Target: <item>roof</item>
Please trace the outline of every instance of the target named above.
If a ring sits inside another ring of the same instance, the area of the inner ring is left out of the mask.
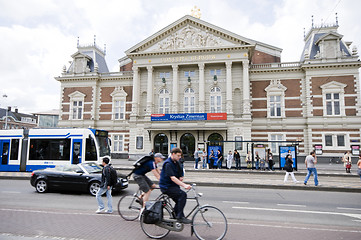
[[[99,64],[98,65],[98,72],[101,73],[108,73],[109,71],[105,58],[105,54],[106,53],[101,50],[95,45],[90,45],[86,46],[78,46],[78,51],[71,56],[74,58],[80,55],[87,57],[89,59],[88,66],[91,72],[94,72],[95,63]],[[67,72],[68,72],[72,69],[73,63],[74,62],[72,62]]]
[[[37,117],[31,114],[26,114],[17,112],[9,111],[8,113],[8,117],[11,117],[17,121],[21,122],[22,118],[29,118],[37,120]],[[0,108],[0,119],[2,119],[6,117],[6,111],[7,109]]]

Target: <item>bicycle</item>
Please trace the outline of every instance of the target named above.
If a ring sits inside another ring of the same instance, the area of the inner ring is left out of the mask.
[[[139,218],[140,211],[143,206],[143,202],[141,198],[138,196],[141,196],[142,191],[139,189],[133,194],[128,194],[123,196],[119,199],[117,207],[118,207],[118,212],[119,214],[124,220],[129,221],[133,221]]]
[[[222,239],[225,237],[227,230],[227,220],[223,212],[214,206],[206,205],[201,206],[199,202],[199,198],[202,197],[202,193],[197,193],[195,187],[195,183],[188,192],[192,190],[195,196],[187,199],[192,199],[196,200],[196,206],[190,211],[186,217],[189,218],[193,213],[191,227],[191,236],[194,233],[197,238],[202,240],[205,239]],[[171,203],[168,195],[162,194],[156,198],[156,201],[162,201],[163,209],[163,219],[159,223],[153,224],[147,224],[143,222],[144,214],[141,215],[140,220],[141,227],[144,233],[149,237],[155,239],[161,239],[168,235],[170,231],[182,232],[184,225],[176,220],[174,208]]]

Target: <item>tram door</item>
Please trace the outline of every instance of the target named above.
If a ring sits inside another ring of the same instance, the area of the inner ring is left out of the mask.
[[[72,149],[73,147],[72,158],[72,164],[77,164],[82,162],[82,139],[73,139],[73,144]]]
[[[8,171],[9,169],[8,165],[9,161],[9,154],[10,140],[0,140],[0,164],[0,171]]]

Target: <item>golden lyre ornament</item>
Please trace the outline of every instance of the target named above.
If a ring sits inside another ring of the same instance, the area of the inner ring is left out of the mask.
[[[191,9],[191,15],[196,18],[199,18],[200,20],[201,14],[200,9],[196,6],[195,5],[193,9]]]

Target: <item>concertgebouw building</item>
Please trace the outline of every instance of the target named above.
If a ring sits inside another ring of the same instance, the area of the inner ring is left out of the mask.
[[[126,56],[119,59],[120,68],[118,72],[109,72],[105,59],[105,52],[94,44],[86,46],[78,45],[78,51],[72,55],[73,60],[69,68],[64,67],[61,76],[55,78],[61,83],[60,116],[59,127],[90,127],[108,130],[112,141],[113,157],[148,154],[152,150],[166,154],[175,146],[180,147],[185,151],[186,157],[191,156],[196,148],[206,148],[212,145],[220,146],[225,156],[229,150],[239,149],[243,157],[252,142],[233,142],[237,141],[254,141],[272,149],[273,154],[278,155],[278,145],[298,143],[298,156],[305,156],[316,147],[322,153],[321,158],[339,157],[353,146],[355,155],[360,144],[361,110],[359,69],[361,65],[356,47],[351,48],[352,42],[346,42],[338,31],[338,23],[326,26],[312,26],[304,39],[304,49],[295,49],[301,56],[298,62],[281,62],[281,48],[241,36],[194,17],[187,15],[125,51]]]

